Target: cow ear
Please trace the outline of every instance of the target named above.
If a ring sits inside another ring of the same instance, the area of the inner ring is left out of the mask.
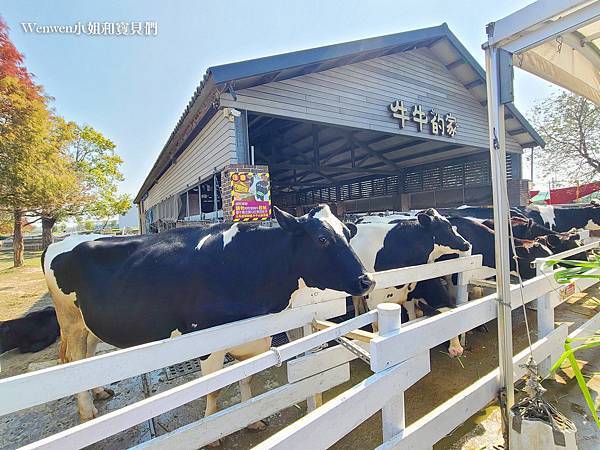
[[[431,225],[432,221],[432,216],[430,215],[426,212],[427,213],[420,213],[416,216],[420,224],[424,227],[428,227]]]
[[[357,233],[357,226],[353,223],[345,223],[345,225],[348,229],[350,232],[350,239],[352,239]]]
[[[273,214],[281,228],[288,232],[297,234],[303,232],[303,229],[297,218],[290,214],[282,210],[275,206],[272,206]]]

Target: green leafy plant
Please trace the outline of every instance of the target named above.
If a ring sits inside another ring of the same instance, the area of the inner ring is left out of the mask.
[[[584,338],[567,338],[564,345],[565,351],[552,367],[550,370],[552,374],[559,369],[564,361],[568,360],[573,371],[579,387],[595,422],[597,427],[600,429],[600,419],[597,414],[595,406],[589,390],[575,357],[575,352],[582,350],[594,348],[600,346],[600,335],[597,331],[593,336]],[[571,344],[578,341],[583,341],[584,343],[572,349]]]
[[[595,269],[600,269],[600,255],[595,254],[589,257],[591,258],[587,261],[575,260],[548,260],[546,263],[546,267],[551,267],[559,263],[563,266],[568,266],[555,271],[554,275],[557,282],[561,284],[569,283],[575,278],[591,278],[600,279],[600,274],[590,274],[589,271]]]
[[[556,372],[561,366],[566,359],[568,361],[573,371],[580,390],[592,415],[597,426],[600,430],[600,421],[591,395],[575,357],[575,352],[600,346],[600,330],[595,332],[592,336],[580,338],[567,338],[564,345],[565,351],[552,367],[550,371],[552,373]],[[595,254],[590,257],[588,261],[568,260],[549,260],[546,264],[551,267],[559,263],[565,267],[554,272],[556,282],[562,284],[570,283],[577,278],[591,278],[600,279],[600,274],[591,274],[590,271],[596,269],[600,269],[600,256]],[[576,342],[581,342],[582,340],[584,343],[574,348],[570,345]]]

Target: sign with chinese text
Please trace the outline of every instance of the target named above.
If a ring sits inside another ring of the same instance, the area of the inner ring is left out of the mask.
[[[232,211],[233,221],[256,221],[269,219],[271,214],[270,184],[269,173],[267,172],[238,171],[230,173],[231,189]]]
[[[572,282],[567,285],[563,287],[559,290],[559,296],[560,302],[562,302],[572,295],[575,294],[575,284]]]
[[[411,108],[405,106],[403,100],[396,100],[388,106],[394,118],[398,120],[400,128],[404,128],[407,122],[411,121],[415,123],[419,132],[423,132],[424,127],[429,129],[429,133],[433,135],[455,137],[457,130],[457,120],[452,113],[443,114],[436,111],[433,107],[428,111],[421,105],[414,104]]]

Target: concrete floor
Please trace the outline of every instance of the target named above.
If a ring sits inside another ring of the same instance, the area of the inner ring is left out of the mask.
[[[497,343],[496,322],[488,323],[489,332],[476,331],[469,333],[466,353],[460,360],[450,358],[442,345],[431,350],[431,372],[407,391],[405,397],[408,425],[462,390],[474,381],[497,367]],[[0,449],[15,448],[78,424],[75,399],[69,397],[0,418]],[[565,370],[556,380],[546,381],[547,398],[577,424],[580,449],[600,449],[600,436],[588,416],[584,401],[574,381]],[[498,409],[491,404],[437,444],[435,449],[456,449],[489,448],[502,443]],[[222,439],[222,449],[245,449],[250,448],[305,414],[306,404],[302,403],[286,409],[268,418],[269,427],[262,432],[240,431]],[[378,412],[333,446],[337,449],[368,449],[381,444],[381,418]],[[594,299],[599,290],[594,290],[587,296],[559,306],[556,311],[557,320],[568,323],[573,330],[600,309]],[[201,418],[206,401],[202,398],[157,417],[157,434],[161,434]],[[108,401],[96,403],[101,415],[143,399],[140,377],[136,377],[113,384],[116,396]],[[56,344],[42,352],[26,355],[9,352],[0,357],[3,369],[0,377],[15,375],[23,365],[23,358],[32,369],[38,367],[35,363],[51,364],[56,358]],[[148,425],[145,423],[89,447],[95,449],[118,449],[130,447],[150,438]],[[253,383],[254,394],[259,394],[286,382],[285,367],[270,369],[255,376]],[[589,385],[597,402],[600,387],[600,377],[592,374],[600,369],[600,349],[581,354],[578,358],[584,364],[584,372],[590,374]],[[354,360],[351,364],[351,380],[325,393],[324,401],[334,397],[371,374],[367,364]],[[169,382],[162,371],[155,371],[150,376],[153,393],[160,392],[195,378],[197,374],[187,375]],[[516,311],[513,315],[515,353],[523,349],[526,342],[523,312]],[[222,408],[239,402],[239,388],[235,385],[225,389],[220,401]],[[535,312],[529,311],[530,326],[535,330]]]

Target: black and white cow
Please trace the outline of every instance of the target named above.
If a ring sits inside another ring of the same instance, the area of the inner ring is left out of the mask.
[[[466,217],[474,219],[483,220],[494,219],[494,211],[492,207],[484,206],[472,206],[464,205],[456,208],[442,208],[438,209],[439,213],[447,217]],[[517,217],[526,218],[525,213],[516,208],[511,208],[510,211],[511,217]]]
[[[593,204],[588,206],[550,205],[529,205],[525,211],[528,217],[532,218],[536,222],[558,232],[566,232],[574,228],[578,229],[581,228],[591,230],[596,230],[600,229],[600,207]]]
[[[0,322],[0,354],[10,350],[16,348],[22,353],[37,352],[49,346],[56,341],[59,335],[59,326],[57,321],[55,309],[51,305],[41,310],[29,313],[23,317]]]
[[[551,230],[551,229],[539,224],[532,219],[512,216],[511,219],[511,225],[514,236],[523,239],[533,240],[537,237],[550,235],[551,234],[561,234],[557,231]],[[494,223],[493,218],[482,222],[483,224],[492,229],[494,229]]]
[[[417,301],[417,306],[425,316],[432,316],[440,313],[439,308],[452,308],[456,306],[452,300],[445,282],[442,278],[435,278],[418,282],[414,290],[409,293],[408,298],[410,300]]]
[[[451,217],[447,219],[457,230],[466,239],[473,245],[472,254],[482,254],[482,265],[491,268],[495,268],[495,238],[494,231],[480,222],[476,220],[464,217]],[[515,248],[518,265],[514,262],[512,248],[509,248],[510,262],[510,270],[514,273],[518,272],[523,279],[529,279],[535,277],[536,273],[535,269],[531,267],[531,263],[537,258],[544,258],[552,255],[552,253],[549,248],[539,242],[515,238]]]
[[[431,317],[441,313],[440,308],[453,308],[456,306],[451,296],[446,283],[442,278],[435,278],[418,282],[414,290],[408,294],[408,300],[414,302],[417,309],[417,314],[420,310],[423,315]],[[450,339],[448,346],[449,353],[453,356],[457,356],[462,354],[462,346],[460,342],[460,338],[458,336]]]
[[[512,232],[516,238],[528,240],[534,240],[548,247],[553,254],[557,254],[568,250],[575,249],[581,246],[580,235],[574,230],[567,232],[561,233],[550,229],[533,221],[533,219],[525,219],[514,217],[511,218]],[[583,252],[570,257],[570,259],[583,260],[587,260],[587,254]],[[487,220],[482,223],[489,228],[494,229],[494,224],[493,220]]]
[[[461,253],[469,251],[471,246],[451,225],[448,221],[433,209],[429,209],[417,215],[416,219],[410,219],[406,220],[398,219],[397,223],[369,223],[356,225],[357,231],[356,235],[351,239],[350,244],[365,266],[368,271],[379,271],[400,268],[429,263],[446,254]],[[365,302],[368,309],[372,310],[380,303],[389,302],[401,304],[406,304],[408,295],[415,287],[416,283],[409,284],[378,290],[368,295]],[[360,311],[361,298],[353,298],[356,312]],[[416,317],[412,307],[407,307],[411,321]]]
[[[247,318],[282,311],[289,306],[296,291],[302,286],[337,289],[359,297],[373,290],[374,282],[348,244],[353,233],[334,216],[326,205],[321,205],[299,219],[274,207],[274,215],[280,227],[266,227],[250,224],[221,224],[206,228],[177,228],[160,234],[119,237],[77,236],[49,246],[44,263],[46,281],[54,301],[61,330],[61,360],[73,361],[92,356],[99,340],[122,348],[167,338],[174,332],[187,333]],[[235,357],[245,359],[267,350],[270,345],[270,338],[265,338],[228,351]],[[98,415],[88,390],[78,395],[79,415],[84,421]],[[210,356],[203,365],[203,371],[219,370],[223,363],[223,351]],[[207,415],[216,411],[216,393],[207,398]],[[249,379],[240,385],[245,401],[250,395]],[[95,388],[93,392],[95,398],[107,398],[104,388]]]

